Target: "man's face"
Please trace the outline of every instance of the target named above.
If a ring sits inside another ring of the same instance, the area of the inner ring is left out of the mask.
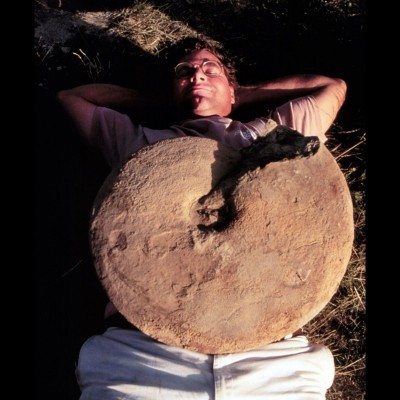
[[[175,76],[173,83],[173,97],[175,105],[184,113],[200,116],[207,116],[214,115],[227,116],[232,111],[232,105],[235,101],[234,94],[234,88],[229,83],[219,59],[213,54],[206,50],[199,50],[188,55],[181,59],[180,63],[187,63],[182,66],[181,72],[182,76]],[[215,64],[211,63],[202,64],[207,61],[212,61],[217,63],[221,66],[220,73],[216,74],[219,69]]]

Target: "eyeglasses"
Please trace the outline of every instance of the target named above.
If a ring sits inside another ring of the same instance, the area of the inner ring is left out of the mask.
[[[210,77],[215,77],[220,76],[223,70],[223,65],[215,61],[210,60],[202,61],[202,64],[198,65],[194,65],[187,62],[182,62],[176,65],[174,69],[176,78],[180,79],[181,78],[187,78],[191,76],[195,72],[198,67],[200,67],[204,74]]]

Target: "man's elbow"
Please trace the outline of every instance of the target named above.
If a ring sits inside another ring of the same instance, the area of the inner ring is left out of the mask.
[[[84,108],[87,103],[73,88],[71,89],[64,89],[57,92],[55,96],[57,101],[67,112],[71,113],[75,113],[79,110]]]
[[[333,80],[335,88],[335,91],[339,105],[339,107],[341,107],[345,100],[347,91],[347,85],[345,81],[343,79],[339,78],[334,78]]]
[[[65,90],[61,90],[56,93],[56,99],[60,104],[64,105],[70,101],[72,95],[70,89],[63,89]]]

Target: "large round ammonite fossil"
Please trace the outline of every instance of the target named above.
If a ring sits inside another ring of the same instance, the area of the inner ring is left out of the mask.
[[[279,340],[303,326],[324,308],[335,293],[345,272],[351,255],[354,229],[352,201],[345,178],[330,151],[315,138],[308,138],[279,125],[270,134],[240,152],[213,140],[194,136],[164,140],[140,150],[106,179],[95,200],[90,229],[90,240],[96,271],[110,299],[125,318],[144,333],[164,343],[205,353],[218,354],[244,351]]]

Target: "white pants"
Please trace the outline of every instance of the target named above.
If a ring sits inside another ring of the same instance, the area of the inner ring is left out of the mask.
[[[224,355],[209,355],[162,344],[136,330],[129,330],[111,327],[104,334],[91,337],[82,346],[76,373],[82,394],[80,400],[223,400],[233,399],[240,400],[260,399],[273,400],[324,400],[327,389],[332,385],[335,371],[333,357],[329,349],[322,345],[309,343],[305,336],[298,336],[277,342],[249,351]]]

